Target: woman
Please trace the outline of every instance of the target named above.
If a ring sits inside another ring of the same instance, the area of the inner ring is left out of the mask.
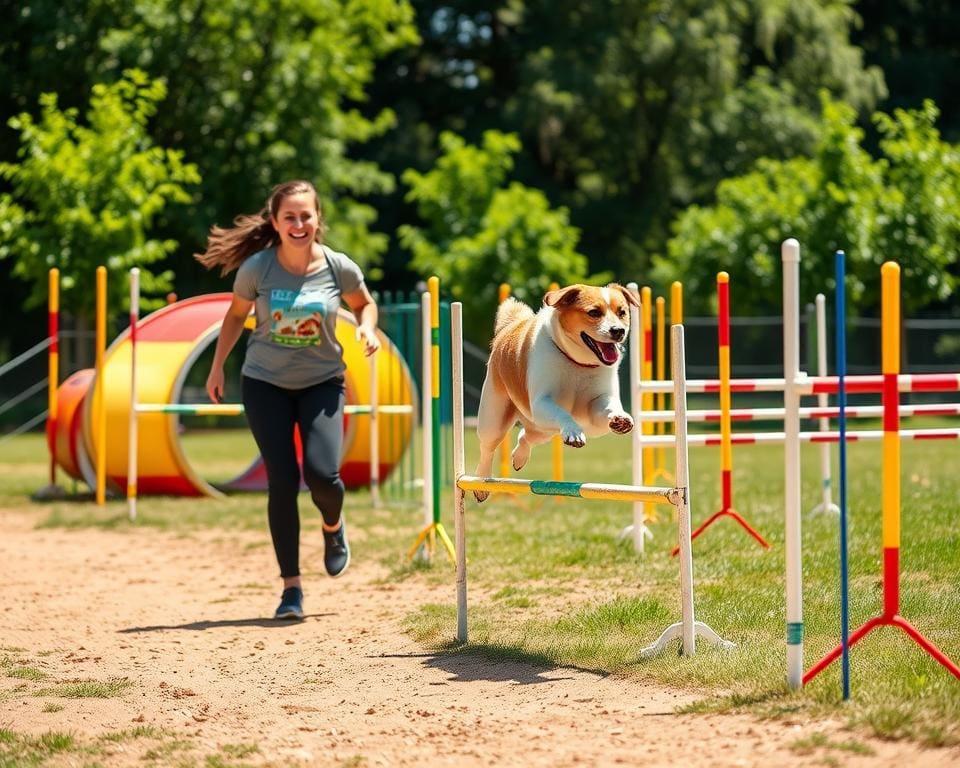
[[[282,598],[274,616],[279,619],[303,619],[303,594],[299,563],[300,524],[298,506],[300,478],[293,427],[299,427],[303,452],[303,478],[323,519],[325,569],[333,578],[343,574],[351,559],[342,510],[344,487],[339,472],[343,435],[344,371],[343,349],[334,336],[338,309],[344,301],[358,320],[357,339],[364,343],[367,357],[381,346],[376,333],[378,309],[355,262],[323,244],[326,228],[315,188],[307,181],[290,181],[275,187],[260,214],[237,216],[233,228],[212,227],[205,252],[195,256],[207,269],[220,266],[222,275],[236,269],[232,301],[224,317],[206,385],[211,401],[220,402],[225,392],[224,363],[240,336],[252,309],[257,323],[248,341],[242,372],[242,398],[248,423],[262,456],[268,477],[268,522],[283,584]]]

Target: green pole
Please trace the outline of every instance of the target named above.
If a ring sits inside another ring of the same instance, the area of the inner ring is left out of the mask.
[[[440,470],[441,466],[440,455],[440,374],[439,277],[433,276],[428,279],[428,288],[431,298],[431,349],[432,359],[431,370],[432,374],[431,391],[432,398],[431,403],[432,427],[431,444],[432,442],[433,513],[434,524],[440,523]]]

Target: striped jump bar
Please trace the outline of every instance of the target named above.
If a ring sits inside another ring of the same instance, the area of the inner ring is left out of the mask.
[[[938,403],[936,404],[900,404],[899,411],[901,416],[953,416],[960,415],[960,403]],[[755,408],[753,409],[730,409],[730,416],[732,421],[781,420],[785,415],[785,408]],[[798,410],[801,419],[838,418],[840,409],[837,407],[803,407]],[[883,405],[846,407],[845,415],[849,418],[883,417]],[[705,409],[687,411],[688,422],[719,422],[723,412],[718,409]],[[667,410],[641,412],[639,421],[662,421],[669,422],[673,420],[673,411]]]
[[[457,481],[458,487],[465,491],[487,491],[522,495],[563,496],[596,499],[667,504],[679,505],[683,500],[683,490],[679,488],[665,488],[624,485],[545,480],[530,480],[515,478],[482,477],[463,475]]]
[[[244,408],[243,404],[202,404],[175,403],[177,404],[138,404],[135,409],[139,413],[157,413],[207,415],[225,415],[230,416],[244,414]],[[401,414],[413,412],[413,406],[409,404],[398,404],[394,405],[379,405],[377,409],[378,413],[388,414],[392,413]],[[348,414],[368,414],[373,410],[371,405],[351,405],[344,405],[344,412]]]
[[[960,373],[941,374],[901,374],[897,376],[898,392],[945,392],[960,391]],[[760,379],[731,379],[730,392],[782,392],[784,388],[784,378],[764,378]],[[817,394],[836,394],[838,390],[838,378],[834,376],[822,377],[801,376],[797,381],[797,393],[802,395]],[[845,376],[845,388],[848,393],[881,393],[884,386],[884,375]],[[721,388],[721,380],[688,380],[687,393],[718,393]],[[639,389],[642,393],[672,392],[672,384],[669,380],[661,381],[647,381],[640,382]]]
[[[899,430],[899,438],[913,440],[947,440],[960,439],[960,428],[932,428],[931,429]],[[784,432],[763,432],[765,433],[733,434],[731,440],[733,444],[783,443],[785,438]],[[800,442],[817,443],[839,443],[839,432],[833,431],[799,432]],[[873,440],[880,440],[885,435],[883,431],[849,431],[845,432],[846,442]],[[688,435],[688,444],[692,446],[716,446],[721,444],[722,439],[721,435]],[[673,445],[675,439],[670,435],[643,437],[642,443],[653,446],[666,446]]]

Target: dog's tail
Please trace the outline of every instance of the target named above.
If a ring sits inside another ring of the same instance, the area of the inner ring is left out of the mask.
[[[505,301],[501,302],[498,308],[495,319],[494,332],[495,335],[508,325],[523,318],[529,317],[534,315],[533,310],[527,305],[517,300],[512,297],[508,297]]]

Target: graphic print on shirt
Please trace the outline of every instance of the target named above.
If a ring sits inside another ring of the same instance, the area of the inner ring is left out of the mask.
[[[322,290],[305,288],[301,291],[273,289],[270,294],[271,338],[274,342],[294,346],[310,346],[321,342],[321,326],[327,312]]]

